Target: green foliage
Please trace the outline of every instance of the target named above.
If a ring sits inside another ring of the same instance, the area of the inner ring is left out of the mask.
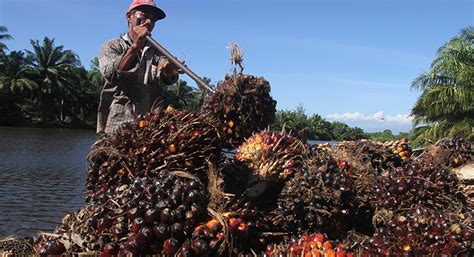
[[[98,61],[94,60],[90,72],[81,66],[78,57],[70,50],[64,50],[62,46],[56,46],[53,39],[45,37],[43,41],[31,40],[32,51],[26,50],[26,53],[21,51],[14,51],[0,55],[0,99],[2,103],[0,110],[4,114],[0,119],[0,125],[20,125],[24,123],[32,123],[40,125],[44,123],[52,124],[81,125],[89,124],[89,128],[94,123],[100,91],[104,81],[97,68]],[[0,31],[6,31],[0,27]]]
[[[302,105],[299,105],[295,111],[281,110],[277,111],[275,122],[272,126],[273,129],[280,130],[284,127],[286,130],[290,130],[301,137],[311,140],[356,140],[366,138],[368,137],[361,128],[356,127],[354,128],[349,127],[347,124],[339,122],[329,122],[325,120],[318,114],[314,114],[309,117],[305,114],[305,111]]]
[[[210,94],[209,92],[199,87],[192,87],[188,85],[186,81],[179,80],[174,84],[169,86],[164,89],[163,102],[164,106],[170,105],[176,108],[194,112],[199,112],[204,101]],[[206,83],[210,85],[211,80],[205,77],[203,79]]]
[[[11,35],[3,33],[6,32],[8,32],[8,29],[4,26],[0,26],[0,41],[2,41],[8,39],[12,39]],[[5,50],[8,50],[8,48],[6,44],[2,42],[0,42],[0,56],[6,55],[5,54]]]
[[[391,130],[388,130],[388,129],[381,132],[379,132],[367,133],[370,139],[374,141],[383,142],[395,140],[402,140],[400,139],[405,138],[409,139],[410,138],[410,134],[406,132],[401,132],[397,135],[394,135]]]
[[[412,135],[416,142],[420,144],[424,144],[432,142],[444,137],[455,134],[472,138],[472,129],[474,125],[473,119],[474,115],[474,27],[469,27],[462,30],[460,34],[449,41],[438,50],[438,57],[432,62],[430,71],[423,74],[416,78],[412,84],[412,89],[423,91],[412,109],[412,114],[415,119]]]

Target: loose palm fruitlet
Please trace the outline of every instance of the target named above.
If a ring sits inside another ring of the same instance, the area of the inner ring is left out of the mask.
[[[73,252],[84,252],[91,251],[100,252],[102,257],[131,254],[165,254],[170,255],[175,254],[186,240],[191,238],[195,227],[209,219],[207,212],[208,197],[205,185],[196,178],[185,172],[170,172],[162,171],[154,178],[137,178],[129,185],[122,185],[105,193],[100,203],[88,205],[79,211],[64,218],[61,227],[63,239],[70,239],[68,243],[75,248]],[[45,254],[52,253],[47,248]]]
[[[336,245],[335,242],[328,241],[324,234],[320,233],[313,234],[306,234],[299,238],[293,236],[290,241],[285,243],[275,244],[269,244],[266,250],[261,256],[268,257],[278,256],[299,257],[299,256],[306,257],[352,257],[354,254],[347,253],[347,249],[341,245]]]
[[[271,214],[274,225],[293,235],[301,235],[305,233],[312,233],[316,231],[323,231],[328,233],[332,238],[341,237],[349,227],[348,221],[351,216],[350,210],[354,208],[354,199],[355,195],[352,186],[352,182],[347,174],[342,172],[334,159],[329,158],[322,161],[318,164],[314,162],[304,172],[296,174],[289,180],[285,184],[285,186],[278,197],[278,207]]]
[[[428,208],[418,207],[404,212],[394,216],[385,223],[385,226],[378,228],[371,238],[363,243],[363,256],[466,256],[471,256],[472,252],[471,245],[474,239],[473,234],[472,217],[462,214],[457,215],[438,211]]]
[[[401,139],[403,140],[389,141],[385,142],[383,145],[393,151],[393,153],[397,154],[401,156],[402,160],[405,160],[410,157],[412,150],[411,146],[408,144],[408,140],[405,138]]]
[[[219,134],[213,126],[206,122],[203,116],[196,114],[179,111],[169,107],[167,109],[159,108],[153,110],[144,116],[139,116],[135,122],[127,123],[120,128],[116,133],[104,135],[94,144],[93,149],[88,157],[89,164],[86,180],[86,189],[87,203],[97,196],[106,191],[111,187],[127,184],[137,177],[156,177],[162,169],[173,170],[184,170],[199,177],[205,183],[208,166],[208,161],[213,162],[220,157],[221,149],[221,143]]]
[[[413,161],[409,161],[402,166],[395,169],[387,174],[377,177],[375,182],[368,195],[370,203],[377,209],[399,210],[398,209],[410,208],[416,205],[422,205],[437,209],[448,209],[457,208],[462,205],[462,199],[463,195],[459,192],[459,181],[457,177],[454,173],[439,166],[429,163]]]
[[[216,90],[203,104],[202,110],[215,120],[217,125],[221,126],[221,131],[226,140],[226,147],[233,148],[241,144],[244,140],[255,132],[265,129],[274,122],[276,109],[276,102],[270,95],[270,85],[268,81],[261,77],[257,77],[250,75],[246,75],[242,74],[242,69],[238,74],[234,69],[234,73],[226,76],[224,81],[219,82]],[[241,56],[233,56],[232,60],[241,66]]]

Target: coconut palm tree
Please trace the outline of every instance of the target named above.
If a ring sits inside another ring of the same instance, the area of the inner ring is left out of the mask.
[[[474,109],[474,28],[470,27],[461,31],[460,35],[453,38],[438,50],[438,57],[432,62],[430,71],[421,75],[414,80],[411,87],[422,92],[412,109],[412,115],[415,119],[413,132],[418,142],[432,141],[451,134],[450,128],[456,128],[454,125],[461,122],[473,125]],[[415,129],[421,124],[423,124],[419,129]]]
[[[4,34],[4,33],[9,31],[8,30],[6,27],[2,26],[0,26],[0,41],[6,40],[9,39],[13,39],[12,36],[8,34]],[[8,50],[8,48],[6,44],[2,42],[0,42],[0,56],[3,55],[5,55],[5,50]]]
[[[50,39],[46,36],[41,45],[38,40],[31,40],[33,51],[27,51],[30,66],[29,73],[34,79],[38,86],[36,93],[37,104],[41,112],[41,116],[49,120],[57,119],[63,111],[68,101],[74,94],[74,87],[79,84],[80,79],[76,72],[77,67],[80,65],[79,58],[72,51],[63,49],[63,46],[55,46],[54,39]]]

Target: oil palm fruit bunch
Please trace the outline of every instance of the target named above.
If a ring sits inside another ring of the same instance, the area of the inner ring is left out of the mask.
[[[470,143],[465,141],[462,137],[455,137],[453,138],[446,138],[439,141],[435,145],[435,147],[440,148],[442,152],[447,152],[448,155],[447,166],[456,167],[460,166],[472,159],[473,155],[473,151]]]
[[[338,160],[345,160],[352,164],[357,169],[359,165],[363,167],[369,165],[367,168],[371,169],[378,174],[392,167],[397,167],[401,165],[401,157],[383,146],[382,144],[367,140],[361,140],[357,141],[344,141],[338,144],[334,154]]]
[[[460,215],[450,214],[427,208],[417,207],[400,213],[387,220],[384,226],[377,228],[375,233],[370,239],[365,241],[362,246],[364,255],[371,256],[471,256],[472,252],[471,245],[474,239],[473,234],[472,217],[461,214]]]
[[[307,234],[300,237],[293,237],[287,242],[282,243],[278,244],[268,244],[266,251],[261,255],[265,257],[282,256],[288,256],[319,257],[351,257],[354,255],[347,252],[347,249],[345,247],[327,239],[325,235],[321,233],[316,233],[312,234]]]
[[[108,191],[104,196],[103,202],[95,204],[90,204],[79,211],[64,218],[61,227],[66,235],[73,235],[81,240],[71,240],[71,245],[79,242],[83,242],[78,246],[82,252],[92,251],[101,252],[101,256],[111,256],[131,254],[175,254],[183,243],[192,236],[193,230],[196,226],[208,220],[207,207],[207,191],[205,185],[187,172],[172,172],[162,171],[154,178],[137,178],[128,185],[124,185]]]
[[[218,132],[213,126],[206,122],[203,116],[196,114],[179,111],[169,107],[167,109],[158,108],[143,116],[139,116],[135,122],[126,123],[116,133],[104,135],[94,144],[93,149],[88,157],[88,173],[86,179],[86,185],[88,200],[106,191],[111,187],[130,183],[135,177],[156,177],[162,169],[173,170],[173,169],[184,170],[199,177],[205,183],[208,161],[213,162],[217,160],[221,151],[221,142]]]
[[[308,146],[298,139],[289,135],[284,131],[279,132],[275,131],[266,130],[254,134],[245,141],[241,146],[237,148],[234,157],[236,160],[245,164],[253,171],[248,182],[246,195],[251,197],[260,195],[267,190],[269,185],[276,184],[283,182],[295,174],[299,173],[303,170],[304,164],[304,160],[307,156],[309,152]]]
[[[348,225],[345,221],[350,217],[350,210],[354,208],[354,194],[351,180],[348,175],[342,172],[334,159],[327,159],[322,161],[319,165],[310,165],[306,171],[296,174],[286,182],[284,187],[278,198],[278,206],[271,214],[275,226],[279,227],[293,235],[300,235],[317,231],[323,231],[328,233],[332,238],[341,237],[340,233],[344,233],[348,229]]]
[[[250,137],[240,146],[236,150],[235,155],[235,159],[244,163],[251,167],[261,178],[280,178],[285,179],[296,173],[300,172],[303,168],[304,163],[303,161],[307,156],[309,151],[308,146],[298,139],[289,135],[289,134],[284,131],[276,131],[266,130],[254,134]]]
[[[391,168],[400,166],[402,162],[401,157],[383,146],[382,144],[371,141],[363,140],[357,141],[344,141],[338,144],[333,152],[334,158],[339,161],[341,165],[344,164],[344,168],[353,182],[353,186],[356,194],[356,201],[362,205],[369,205],[368,192],[372,187],[377,177],[382,173],[388,172]]]
[[[408,144],[408,140],[405,138],[404,138],[400,140],[390,141],[385,142],[383,145],[391,150],[396,154],[400,155],[403,161],[410,157],[412,150],[411,146]]]
[[[226,76],[224,81],[218,83],[217,89],[203,104],[202,110],[215,120],[216,124],[220,125],[222,133],[226,140],[226,146],[231,149],[242,143],[245,139],[257,131],[263,130],[274,122],[276,109],[276,102],[270,95],[270,86],[268,81],[261,77],[257,77],[243,74],[242,59],[239,48],[236,44],[231,44],[232,54],[231,60],[235,65],[240,65],[240,72],[236,71],[237,67],[234,68],[233,74]]]
[[[384,175],[378,177],[368,195],[370,203],[377,209],[398,210],[396,209],[410,208],[417,205],[427,206],[437,209],[445,209],[458,208],[462,200],[462,194],[459,193],[459,180],[455,174],[437,165],[430,163],[414,161],[410,161]]]

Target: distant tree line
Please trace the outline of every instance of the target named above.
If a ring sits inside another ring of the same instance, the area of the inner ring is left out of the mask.
[[[314,114],[308,117],[305,112],[304,107],[300,104],[295,111],[283,110],[277,111],[275,122],[273,126],[274,129],[280,130],[284,128],[289,131],[291,131],[301,137],[311,140],[321,140],[325,141],[330,140],[356,140],[370,137],[362,129],[357,127],[351,128],[347,124],[340,122],[330,122],[324,119],[319,114]]]

